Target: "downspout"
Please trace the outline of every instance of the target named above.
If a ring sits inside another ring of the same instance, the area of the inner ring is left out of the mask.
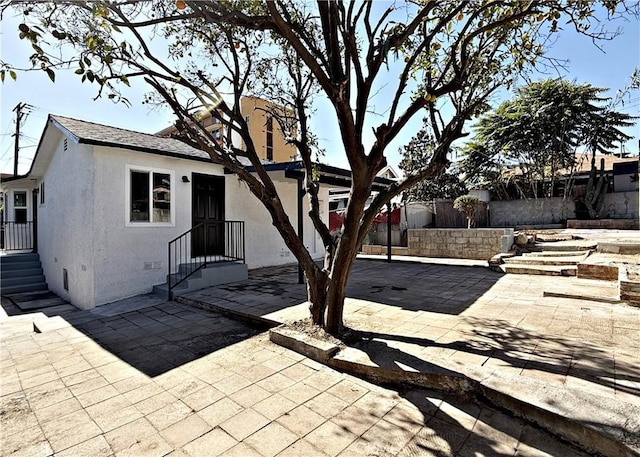
[[[32,227],[33,246],[32,253],[38,253],[38,201],[39,189],[35,188],[32,192],[32,220],[33,218]]]
[[[391,233],[391,229],[392,225],[391,220],[391,212],[392,208],[391,205],[391,201],[387,202],[387,262],[391,262],[391,251],[392,253],[391,244],[392,240]]]
[[[303,200],[305,193],[303,182],[303,178],[296,178],[298,183],[297,196],[297,209],[298,237],[304,246],[303,231],[303,220],[302,216],[303,208]],[[298,261],[298,284],[304,284],[304,272],[302,267],[300,261]]]

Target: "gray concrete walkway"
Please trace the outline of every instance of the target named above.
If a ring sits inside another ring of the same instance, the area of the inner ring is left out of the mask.
[[[17,310],[4,300],[0,316],[0,456],[176,456],[270,457],[275,456],[483,456],[586,456],[536,428],[484,404],[466,401],[419,389],[391,390],[342,374],[268,341],[266,332],[218,315],[168,302],[150,295],[127,299],[89,311],[65,311],[62,315],[34,313],[6,315]],[[268,274],[263,277],[271,286],[273,294],[288,295],[289,286],[268,278]],[[260,297],[254,297],[253,306],[258,307]]]
[[[579,420],[605,432],[614,427],[622,430],[611,435],[622,437],[637,448],[640,434],[640,309],[621,304],[545,296],[545,291],[561,292],[580,297],[581,293],[611,295],[612,283],[565,277],[502,275],[468,261],[446,261],[435,259],[422,259],[418,262],[401,261],[390,264],[372,260],[357,260],[349,283],[345,314],[345,325],[365,333],[366,339],[350,347],[359,351],[359,363],[371,365],[387,364],[409,371],[422,371],[435,363],[446,369],[477,377],[476,368],[485,375],[513,381],[519,386],[531,386],[531,393],[517,392],[519,398],[534,404],[552,402],[547,407],[559,415],[568,414],[584,403],[578,399],[590,398],[589,408],[574,415]],[[185,298],[236,313],[256,316],[274,322],[294,321],[308,317],[307,305],[303,303],[304,286],[296,284],[295,267],[256,271],[247,283],[222,286],[190,294]],[[540,398],[546,385],[557,399]],[[593,411],[602,413],[602,421],[590,416]],[[513,393],[513,387],[504,386],[505,392]]]
[[[508,275],[494,272],[471,261],[449,261],[444,265],[441,259],[423,259],[419,262],[398,261],[391,264],[373,260],[358,260],[351,275],[345,309],[346,326],[370,333],[372,337],[394,348],[427,360],[433,355],[462,363],[496,368],[506,373],[529,377],[557,385],[593,389],[600,395],[609,396],[640,405],[640,309],[625,305],[543,296],[545,291],[561,291],[578,296],[585,291],[595,295],[600,288],[605,296],[610,294],[611,283],[567,277]],[[293,321],[308,317],[304,285],[298,285],[295,267],[287,266],[254,271],[247,282],[220,286],[188,294],[187,298],[248,315],[254,315],[277,322]]]

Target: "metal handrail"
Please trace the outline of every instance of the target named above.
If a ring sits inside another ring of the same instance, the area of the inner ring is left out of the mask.
[[[34,248],[34,226],[33,221],[18,222],[12,221],[0,221],[0,251],[31,250]]]
[[[168,263],[167,286],[168,299],[170,300],[172,290],[195,273],[210,264],[241,261],[245,262],[244,221],[211,221],[198,224],[168,243]],[[209,238],[213,235],[214,239]]]

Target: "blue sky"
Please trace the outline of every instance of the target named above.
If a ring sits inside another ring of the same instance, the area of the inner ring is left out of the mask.
[[[134,85],[126,94],[133,106],[128,108],[124,105],[101,99],[94,101],[97,87],[80,83],[80,78],[71,71],[58,71],[55,84],[42,72],[20,73],[16,82],[7,77],[0,89],[0,172],[11,173],[13,169],[13,134],[15,125],[12,109],[19,103],[23,102],[33,106],[22,127],[19,173],[25,173],[29,167],[48,114],[52,113],[149,133],[158,131],[170,124],[173,116],[169,111],[153,111],[140,103],[146,89],[141,85]],[[613,41],[600,43],[601,51],[588,38],[577,34],[569,29],[561,32],[550,53],[555,58],[568,60],[567,69],[561,76],[578,82],[613,89],[607,94],[613,96],[616,90],[626,86],[634,69],[640,65],[640,23],[636,20],[629,22],[619,20],[612,24],[613,28],[620,27],[623,33]],[[0,51],[2,60],[27,66],[31,46],[17,38],[18,21],[6,14],[0,25]],[[337,131],[321,130],[322,111],[316,117],[316,130],[327,153],[323,161],[339,166],[347,166],[346,160],[342,154],[335,154],[330,151],[338,149]],[[387,150],[388,162],[396,168],[399,161],[398,147],[407,142],[420,126],[418,118]],[[634,115],[640,115],[640,91],[636,91],[619,110]],[[635,137],[626,144],[626,150],[638,156],[639,127],[637,126],[627,132]],[[539,77],[559,76],[555,73]]]

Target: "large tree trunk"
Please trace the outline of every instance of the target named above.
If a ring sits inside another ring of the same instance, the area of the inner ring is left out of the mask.
[[[349,275],[354,260],[357,253],[357,246],[349,249],[345,249],[341,251],[341,258],[336,258],[334,264],[331,274],[331,278],[328,284],[327,293],[327,319],[325,327],[326,331],[333,335],[339,336],[343,329],[343,321],[344,303],[346,296],[346,288]]]
[[[316,264],[313,273],[307,272],[307,289],[312,321],[323,328],[329,333],[339,337],[343,329],[343,320],[344,302],[348,277],[359,248],[359,241],[360,232],[364,230],[362,216],[367,200],[371,194],[371,184],[374,178],[376,169],[372,171],[364,167],[360,170],[365,173],[353,172],[350,198],[345,213],[341,234],[333,238],[329,246],[325,246],[327,253],[324,263],[324,268],[320,269]]]
[[[323,327],[326,331],[334,335],[339,336],[343,328],[343,313],[347,282],[352,265],[356,255],[357,246],[352,248],[341,250],[341,258],[332,259],[333,268],[328,271],[329,265],[325,265],[325,269],[321,270],[317,267],[311,274],[307,273],[307,294],[312,321],[316,325]]]
[[[307,275],[307,294],[312,321],[316,325],[324,327],[325,313],[327,305],[327,284],[330,278],[325,274],[317,274],[312,276]]]
[[[584,202],[589,214],[589,219],[597,219],[602,208],[607,188],[607,177],[605,176],[604,163],[604,159],[601,159],[600,168],[600,177],[597,176],[598,172],[595,162],[595,153],[593,153],[591,164],[590,176],[587,185],[587,192],[583,199]]]

